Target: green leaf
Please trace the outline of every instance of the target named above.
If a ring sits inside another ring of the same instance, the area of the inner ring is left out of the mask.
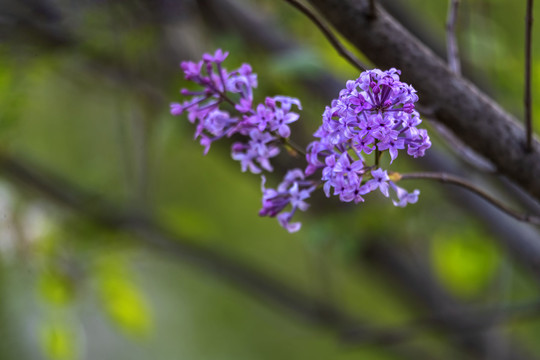
[[[462,231],[450,233],[447,232],[436,235],[432,244],[431,255],[432,263],[436,275],[445,286],[453,293],[461,297],[468,298],[479,295],[489,283],[495,274],[498,258],[497,251],[493,245],[479,233],[471,228]]]
[[[74,285],[69,277],[56,271],[45,271],[40,274],[39,284],[38,288],[41,296],[50,303],[58,305],[65,305],[72,301],[74,297]]]
[[[76,359],[76,340],[73,332],[66,324],[57,322],[59,323],[47,323],[42,326],[41,333],[41,342],[45,353],[47,357],[53,360],[69,360]]]
[[[106,314],[121,331],[130,336],[140,336],[148,334],[151,329],[151,317],[149,309],[142,294],[132,281],[122,259],[113,256],[109,256],[104,260],[100,261],[98,272],[98,282],[99,290]]]

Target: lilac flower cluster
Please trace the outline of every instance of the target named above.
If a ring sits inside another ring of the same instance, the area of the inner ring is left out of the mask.
[[[302,225],[297,222],[292,223],[292,218],[298,209],[304,211],[309,207],[305,201],[320,184],[328,198],[332,192],[345,202],[363,202],[365,194],[378,190],[387,198],[392,194],[394,206],[403,207],[418,200],[419,191],[408,192],[394,184],[400,176],[382,169],[379,164],[383,154],[388,151],[391,163],[397,158],[400,150],[406,150],[408,155],[415,157],[422,156],[431,145],[427,130],[416,128],[422,122],[414,105],[418,98],[413,87],[399,80],[400,71],[393,69],[383,71],[376,69],[363,72],[357,80],[347,82],[346,87],[323,113],[323,123],[314,135],[318,139],[307,146],[306,157],[308,165],[304,172],[299,169],[289,170],[277,189],[265,188],[266,178],[262,176],[262,190],[263,194],[261,216],[277,217],[280,224],[290,232],[298,231]],[[214,55],[204,54],[200,62],[181,62],[186,79],[200,85],[204,89],[197,91],[182,89],[180,93],[191,98],[183,103],[171,103],[171,113],[176,116],[186,112],[190,122],[196,124],[195,138],[199,138],[206,154],[214,141],[235,135],[242,140],[232,144],[231,157],[240,162],[242,171],[257,173],[274,170],[269,160],[279,154],[281,145],[286,144],[291,132],[289,125],[298,120],[299,115],[292,110],[294,106],[301,110],[301,105],[298,99],[283,96],[267,97],[264,102],[254,105],[253,91],[257,86],[257,76],[247,63],[230,72],[221,66],[228,53],[217,50]],[[374,165],[367,165],[366,157],[371,155]],[[320,171],[321,176],[314,180],[308,179]]]
[[[180,64],[186,79],[203,87],[202,90],[194,91],[182,88],[181,95],[190,96],[184,103],[171,103],[171,115],[178,115],[186,113],[190,122],[196,124],[195,136],[205,148],[204,153],[208,152],[212,143],[222,138],[238,135],[244,140],[232,144],[231,157],[240,162],[242,171],[248,171],[258,174],[263,170],[274,171],[269,160],[279,154],[280,150],[279,146],[290,136],[290,124],[298,120],[299,115],[291,110],[293,105],[301,110],[301,104],[298,99],[284,96],[267,97],[264,102],[253,106],[253,91],[257,86],[257,77],[249,64],[243,64],[237,69],[229,72],[221,65],[229,54],[218,49],[214,55],[204,54],[200,62],[185,61]],[[302,171],[297,169],[289,172],[277,189],[263,189],[263,206],[260,216],[277,216],[281,225],[291,232],[299,230],[300,223],[289,223],[297,209],[306,210],[308,204],[304,202],[315,188],[312,182],[304,180]],[[292,208],[291,212],[283,212],[290,203]],[[223,107],[236,112],[234,116]]]
[[[386,170],[379,168],[379,161],[382,154],[388,150],[391,164],[397,157],[399,150],[407,149],[407,153],[414,157],[423,156],[426,149],[432,146],[426,130],[416,128],[422,122],[413,104],[419,99],[413,87],[399,80],[400,71],[393,69],[383,71],[377,69],[363,72],[357,80],[347,82],[346,87],[323,113],[323,123],[313,136],[320,139],[308,145],[306,176],[312,175],[321,168],[324,193],[329,197],[332,189],[334,195],[338,195],[341,201],[358,203],[364,201],[362,196],[378,188],[384,196],[389,197],[389,190],[393,190],[397,199],[393,201],[394,205],[403,207],[408,203],[415,203],[418,198],[419,190],[409,193],[396,185],[391,179]],[[374,153],[374,165],[367,165],[365,156]]]

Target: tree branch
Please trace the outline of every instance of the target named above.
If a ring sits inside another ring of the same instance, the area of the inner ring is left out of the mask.
[[[401,180],[412,179],[429,179],[444,183],[448,183],[462,187],[472,192],[481,197],[500,210],[520,221],[530,223],[536,225],[540,225],[540,217],[525,213],[521,213],[514,210],[494,197],[467,180],[447,173],[437,173],[426,172],[422,173],[411,173],[399,174]]]

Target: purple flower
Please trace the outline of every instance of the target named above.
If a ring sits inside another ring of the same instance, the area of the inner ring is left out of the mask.
[[[270,163],[269,159],[278,155],[280,150],[279,149],[274,142],[276,138],[270,134],[265,132],[261,132],[257,129],[252,129],[250,132],[250,139],[248,143],[237,143],[233,144],[231,155],[233,159],[241,162],[241,168],[243,173],[248,169],[253,173],[259,174],[262,168],[268,171],[272,171],[273,167]]]
[[[252,112],[252,99],[250,98],[241,98],[239,101],[239,103],[235,105],[235,109],[242,113],[247,113]]]
[[[290,211],[292,212],[284,212],[278,215],[277,218],[280,225],[284,228],[290,233],[293,233],[299,231],[301,227],[301,223],[297,222],[291,223],[292,217],[294,215],[294,211]]]
[[[386,170],[379,169],[371,171],[372,179],[367,181],[364,186],[366,193],[376,190],[378,188],[385,197],[389,197],[389,178]]]
[[[387,135],[379,142],[377,146],[380,151],[389,150],[391,158],[390,164],[397,158],[398,154],[398,150],[405,148],[405,139],[401,138],[394,138],[390,135]]]
[[[229,72],[222,65],[229,53],[219,49],[213,54],[204,54],[201,61],[197,62],[186,61],[181,63],[181,67],[184,72],[185,78],[203,87],[201,91],[182,89],[181,94],[192,97],[182,103],[172,103],[170,113],[177,116],[187,112],[188,120],[196,125],[195,138],[199,138],[205,154],[209,151],[211,143],[224,137],[230,137],[236,134],[244,137],[243,142],[234,143],[231,150],[231,155],[233,159],[240,161],[242,171],[249,170],[253,173],[260,173],[263,169],[269,171],[274,170],[269,160],[279,154],[278,137],[289,137],[290,133],[289,124],[297,120],[300,116],[291,110],[293,105],[301,109],[300,101],[294,98],[283,96],[267,98],[264,104],[257,104],[254,111],[253,94],[253,89],[257,87],[257,77],[249,64],[243,64],[237,69]],[[225,102],[231,104],[240,116],[233,116],[219,107]]]
[[[250,172],[257,174],[261,172],[261,169],[256,165],[255,161],[257,157],[257,152],[252,149],[247,145],[243,143],[233,143],[231,150],[231,157],[235,160],[240,161],[241,167],[241,171],[244,172],[249,168]]]
[[[229,53],[228,52],[224,52],[220,49],[217,49],[214,55],[206,54],[203,55],[203,61],[208,62],[222,63],[227,57]]]
[[[347,153],[343,153],[338,160],[333,169],[333,173],[339,173],[348,179],[349,184],[352,186],[359,184],[360,180],[360,176],[364,167],[364,162],[360,160],[354,161],[352,164],[350,161],[350,157]]]
[[[300,109],[302,108],[298,99],[281,96],[277,96],[273,98],[267,98],[265,102],[268,109],[272,112],[273,116],[268,120],[268,124],[271,131],[277,132],[281,137],[286,138],[290,137],[290,127],[287,125],[298,120],[299,116],[298,114],[290,111],[292,103],[294,104]]]
[[[318,139],[309,145],[306,157],[308,165],[305,170],[305,175],[311,175],[322,169],[323,190],[328,197],[332,193],[340,197],[340,201],[364,201],[361,196],[377,189],[385,196],[389,197],[390,180],[385,169],[376,169],[366,164],[365,155],[370,155],[377,149],[376,156],[389,152],[390,164],[397,158],[400,151],[407,149],[407,154],[414,157],[422,156],[431,145],[427,131],[416,127],[422,123],[414,104],[418,99],[415,88],[400,81],[400,71],[395,69],[384,71],[375,69],[361,73],[358,79],[347,81],[346,86],[324,111],[321,125],[314,135]],[[419,193],[403,195],[400,189],[397,204],[404,204],[413,202]],[[372,175],[363,176],[367,173]]]
[[[316,188],[312,181],[305,181],[303,171],[299,169],[295,169],[289,171],[280,185],[278,186],[277,190],[265,188],[266,179],[263,175],[261,187],[263,194],[262,202],[263,206],[259,213],[260,216],[268,216],[272,217],[276,216],[280,225],[292,233],[298,231],[302,225],[299,222],[291,223],[292,217],[298,209],[304,211],[310,206],[304,201],[310,197],[311,192]],[[282,212],[290,204],[291,210],[286,212]]]
[[[395,192],[397,196],[397,201],[392,199],[394,206],[400,207],[404,207],[408,204],[413,204],[417,202],[420,191],[419,190],[415,190],[411,193],[407,192],[404,188],[399,187],[392,182],[390,182],[390,185]]]
[[[185,77],[188,80],[193,80],[198,78],[202,69],[203,62],[201,61],[196,63],[194,62],[189,61],[185,61],[180,64],[180,65],[183,71],[184,71]]]

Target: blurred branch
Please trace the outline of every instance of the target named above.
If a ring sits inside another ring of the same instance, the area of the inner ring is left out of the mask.
[[[449,147],[459,158],[479,171],[483,173],[496,174],[496,167],[488,160],[474,151],[457,137],[444,125],[439,122],[435,119],[428,119],[430,125],[445,142]]]
[[[61,13],[56,3],[49,0],[4,0],[0,5],[0,41],[20,45],[27,42],[37,45],[42,45],[54,48],[65,46],[73,44],[73,39],[65,23],[63,23]]]
[[[0,154],[0,171],[16,185],[31,189],[103,227],[133,235],[143,245],[165,253],[169,256],[193,265],[265,302],[269,302],[291,312],[308,323],[331,330],[341,335],[342,340],[348,342],[385,345],[390,345],[414,339],[430,329],[431,325],[439,323],[438,316],[422,319],[403,326],[380,328],[365,325],[355,317],[334,306],[307,295],[249,265],[182,238],[176,236],[150,218],[135,211],[123,210],[114,206],[103,199],[77,188],[65,180],[42,169],[37,172],[34,164],[31,169],[25,162],[5,154]],[[540,309],[540,305],[534,303],[498,309],[490,309],[464,312],[461,316],[469,318],[474,315],[496,312],[502,316],[496,321],[487,321],[479,320],[470,327],[471,332],[481,331],[498,323]],[[452,318],[457,315],[453,311]]]
[[[496,332],[486,331],[489,324],[494,325],[508,318],[500,318],[501,308],[497,309],[481,311],[473,310],[452,297],[443,289],[439,285],[431,275],[431,271],[426,263],[417,258],[413,260],[413,256],[395,242],[386,241],[379,239],[369,243],[360,262],[366,260],[375,265],[387,274],[390,281],[394,282],[397,289],[401,289],[403,293],[421,304],[421,308],[432,314],[418,323],[412,323],[412,327],[419,326],[422,322],[437,326],[444,330],[455,343],[475,359],[484,358],[491,358],[488,351],[501,342],[509,341],[507,354],[498,354],[498,359],[516,360],[521,359],[531,359],[535,358],[515,342]],[[524,317],[531,314],[538,315],[540,308],[540,300],[534,302],[508,307],[505,311],[515,311]]]
[[[456,24],[458,11],[460,0],[449,0],[449,7],[447,21],[446,25],[447,39],[447,52],[448,64],[451,70],[457,75],[461,75],[461,70],[459,56],[459,52],[457,43],[456,38]]]
[[[508,206],[464,178],[457,177],[457,176],[445,173],[423,172],[425,173],[409,173],[399,174],[401,180],[412,179],[429,179],[462,187],[472,192],[481,197],[500,210],[519,221],[526,222],[536,225],[540,225],[540,217],[530,214],[517,212]]]
[[[531,61],[532,55],[531,51],[532,41],[533,8],[533,0],[527,0],[526,17],[525,49],[525,85],[524,102],[525,110],[524,108],[527,137],[526,135],[526,148],[527,152],[532,152],[532,141],[533,136],[532,119],[531,92]]]
[[[0,171],[17,186],[31,189],[60,205],[69,209],[102,227],[127,233],[133,236],[140,244],[197,267],[264,302],[273,304],[295,315],[310,324],[341,334],[346,332],[348,328],[364,329],[364,333],[374,335],[366,338],[366,343],[386,343],[390,344],[410,339],[409,334],[400,335],[398,329],[376,330],[364,325],[362,321],[341,309],[301,292],[295,288],[272,277],[252,266],[177,236],[148,217],[136,211],[117,208],[105,200],[76,187],[60,177],[42,169],[36,171],[36,165],[30,166],[25,162],[5,154],[0,154]],[[434,358],[415,348],[409,347],[405,349],[400,349],[400,354],[414,359],[421,358]]]
[[[317,26],[327,39],[340,55],[344,58],[352,65],[361,71],[365,71],[368,67],[360,61],[356,56],[345,47],[333,33],[331,29],[320,19],[316,13],[302,3],[296,0],[284,0],[303,13],[305,15]],[[373,10],[373,15],[374,13],[374,7]]]
[[[507,113],[495,102],[468,81],[452,73],[446,64],[429,49],[410,34],[378,5],[377,19],[368,19],[366,15],[369,5],[368,0],[309,0],[329,22],[377,65],[383,67],[396,67],[402,69],[403,77],[422,93],[422,103],[434,109],[435,116],[473,149],[492,161],[500,172],[514,181],[536,198],[540,200],[540,143],[535,140],[532,145],[534,152],[528,153],[523,146],[524,130],[514,117]]]

